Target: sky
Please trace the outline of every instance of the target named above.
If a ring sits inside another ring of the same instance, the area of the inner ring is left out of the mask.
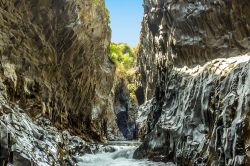
[[[142,3],[143,5],[143,0],[105,0],[106,4],[107,7],[110,13],[110,18],[111,24],[110,24],[112,31],[112,42],[119,43],[126,43],[134,47],[138,44],[141,26],[141,22],[143,17],[143,10]]]

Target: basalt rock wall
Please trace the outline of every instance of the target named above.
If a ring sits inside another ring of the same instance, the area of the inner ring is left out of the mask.
[[[189,1],[179,0],[144,0],[144,10],[145,14],[142,22],[141,47],[138,57],[138,64],[140,76],[140,82],[147,100],[152,99],[139,109],[139,117],[138,122],[140,126],[139,135],[145,142],[135,151],[134,158],[148,157],[154,160],[172,161],[179,165],[250,165],[249,139],[250,85],[250,69],[249,42],[250,31],[249,26],[250,22],[249,15],[250,1],[246,0],[239,1],[235,0],[212,0],[204,1],[193,0]]]
[[[112,126],[115,126],[115,119],[113,114],[112,95],[110,92],[113,84],[113,67],[108,58],[108,48],[110,41],[110,29],[108,25],[108,13],[105,7],[103,0],[76,0],[72,1],[64,0],[0,0],[0,83],[1,93],[6,101],[12,103],[16,103],[33,118],[45,117],[50,119],[57,128],[69,129],[73,133],[82,135],[86,140],[90,140],[102,141],[107,135],[107,125],[112,131]]]
[[[162,0],[144,0],[144,16],[142,24],[141,37],[141,48],[139,52],[138,63],[141,80],[140,84],[143,86],[147,99],[151,99],[154,94],[156,81],[158,72],[157,67],[165,66],[166,61],[171,62],[176,66],[192,66],[204,64],[213,59],[224,57],[236,56],[240,54],[248,52],[249,48],[249,25],[250,19],[248,9],[250,2],[246,0],[241,1],[233,0],[215,0],[203,1],[193,0],[189,1],[179,0],[175,1],[171,0],[166,1]]]

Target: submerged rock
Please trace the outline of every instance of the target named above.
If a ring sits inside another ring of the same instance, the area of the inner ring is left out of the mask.
[[[144,0],[145,13],[142,25],[141,48],[139,52],[138,61],[141,83],[146,99],[155,98],[140,107],[140,128],[141,138],[145,137],[144,142],[135,152],[134,158],[148,158],[158,161],[171,161],[179,165],[248,165],[250,161],[249,150],[249,136],[250,86],[250,55],[249,30],[248,25],[250,24],[249,15],[250,1],[246,0],[238,1],[231,0],[227,1],[200,1],[196,0],[190,1],[162,1]]]

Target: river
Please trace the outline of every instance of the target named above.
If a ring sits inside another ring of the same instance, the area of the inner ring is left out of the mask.
[[[138,142],[135,142],[124,141],[120,142],[109,142],[108,146],[112,147],[115,150],[112,152],[106,152],[102,151],[95,154],[87,154],[78,158],[78,166],[174,166],[174,164],[169,163],[155,162],[149,161],[145,159],[143,160],[137,160],[132,158],[133,154],[135,150],[138,146]]]

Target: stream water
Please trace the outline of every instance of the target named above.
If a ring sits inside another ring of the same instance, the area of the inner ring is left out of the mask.
[[[141,160],[136,160],[132,158],[134,152],[137,147],[138,146],[136,142],[129,142],[125,141],[127,142],[113,142],[108,145],[115,149],[115,151],[113,152],[100,152],[96,154],[88,154],[78,158],[79,161],[78,166],[174,166],[174,164],[168,163],[154,162],[146,160],[147,159]]]

